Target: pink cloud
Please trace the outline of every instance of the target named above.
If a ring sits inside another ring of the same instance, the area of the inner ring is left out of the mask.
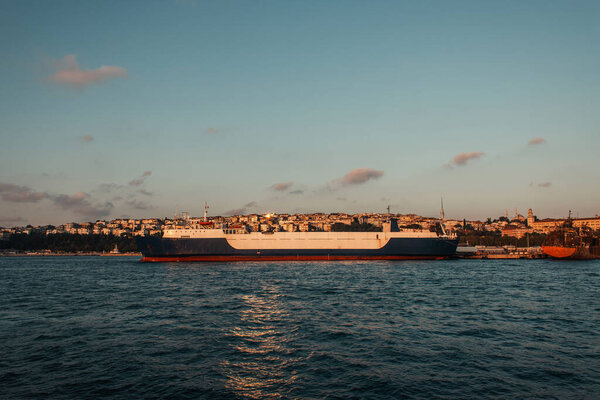
[[[364,183],[372,179],[377,179],[383,176],[383,171],[377,170],[370,168],[358,168],[349,172],[341,178],[340,182],[344,185],[355,185]]]
[[[82,88],[90,84],[100,83],[113,78],[122,78],[128,75],[126,68],[115,66],[102,66],[93,70],[89,70],[81,69],[76,61],[76,55],[67,55],[61,60],[57,62],[58,70],[47,79],[51,82],[68,86]]]
[[[80,139],[84,142],[85,142],[89,143],[94,141],[94,137],[90,135],[85,135],[80,137]]]
[[[71,210],[76,213],[81,215],[95,217],[103,217],[109,215],[114,205],[108,201],[103,204],[91,204],[90,197],[87,193],[81,192],[76,192],[74,195],[68,195],[62,194],[53,196],[52,200],[53,200],[55,204],[65,210]]]
[[[325,184],[322,190],[328,191],[338,190],[341,186],[357,185],[362,184],[372,179],[377,179],[384,175],[384,171],[376,170],[372,168],[357,168],[347,173],[347,174],[340,178],[335,179]]]
[[[544,138],[540,137],[538,137],[531,139],[528,143],[528,145],[537,145],[546,143],[546,141]]]
[[[293,182],[283,182],[281,183],[277,183],[271,186],[270,188],[275,191],[284,191],[291,187],[293,184]]]
[[[54,202],[58,205],[65,209],[68,209],[72,207],[83,205],[87,204],[89,195],[83,192],[77,192],[72,195],[68,195],[62,194],[54,196]]]
[[[453,162],[455,165],[462,166],[464,165],[471,160],[480,158],[481,156],[485,155],[485,153],[478,151],[475,152],[461,153],[457,155],[453,158]]]
[[[146,210],[150,208],[152,207],[146,203],[147,202],[136,200],[137,199],[133,199],[126,202],[127,205],[135,209],[142,210]]]
[[[129,184],[131,186],[140,186],[145,182],[146,178],[150,176],[153,173],[150,171],[145,171],[138,177],[130,181]]]
[[[243,215],[248,213],[251,209],[256,207],[257,205],[256,201],[251,201],[243,206],[242,208],[236,209],[232,209],[225,212],[226,215]]]
[[[4,217],[0,216],[0,222],[11,223],[13,223],[25,221],[26,220],[22,217],[18,216],[10,216]]]
[[[31,189],[24,186],[20,186],[12,184],[0,183],[0,192],[2,200],[11,202],[26,203],[34,203],[48,197],[48,193],[44,192],[35,192]]]
[[[550,187],[553,184],[550,182],[546,182],[538,184],[539,187],[546,188]]]

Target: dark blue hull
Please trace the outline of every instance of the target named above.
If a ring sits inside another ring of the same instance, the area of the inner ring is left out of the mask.
[[[393,238],[384,246],[378,249],[268,249],[242,250],[233,248],[224,238],[198,239],[188,238],[137,237],[136,241],[143,256],[142,261],[218,261],[241,260],[336,260],[359,259],[438,259],[445,258],[455,255],[459,239],[433,238]]]

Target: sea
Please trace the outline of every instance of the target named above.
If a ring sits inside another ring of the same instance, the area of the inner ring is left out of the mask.
[[[136,257],[0,257],[0,399],[444,399],[600,399],[600,261],[494,260],[213,263],[140,263]]]

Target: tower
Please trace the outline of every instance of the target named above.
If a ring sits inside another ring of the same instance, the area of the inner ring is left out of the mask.
[[[528,211],[527,222],[527,226],[532,227],[534,222],[535,222],[535,217],[534,217],[532,209],[530,208]]]
[[[441,199],[441,203],[440,216],[443,221],[445,218],[445,216],[443,204],[443,196]]]

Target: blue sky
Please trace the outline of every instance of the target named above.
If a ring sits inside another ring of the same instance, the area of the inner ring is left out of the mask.
[[[383,211],[389,203],[393,212],[436,215],[443,195],[448,217],[485,218],[532,207],[540,217],[567,215],[569,208],[582,217],[600,213],[600,178],[597,155],[600,144],[600,3],[593,1],[438,2],[356,1],[163,1],[133,2],[5,1],[0,4],[0,141],[0,225],[57,223],[127,216],[135,217],[172,215],[176,208],[201,215],[203,201],[209,202],[213,216],[239,210],[248,212]]]

